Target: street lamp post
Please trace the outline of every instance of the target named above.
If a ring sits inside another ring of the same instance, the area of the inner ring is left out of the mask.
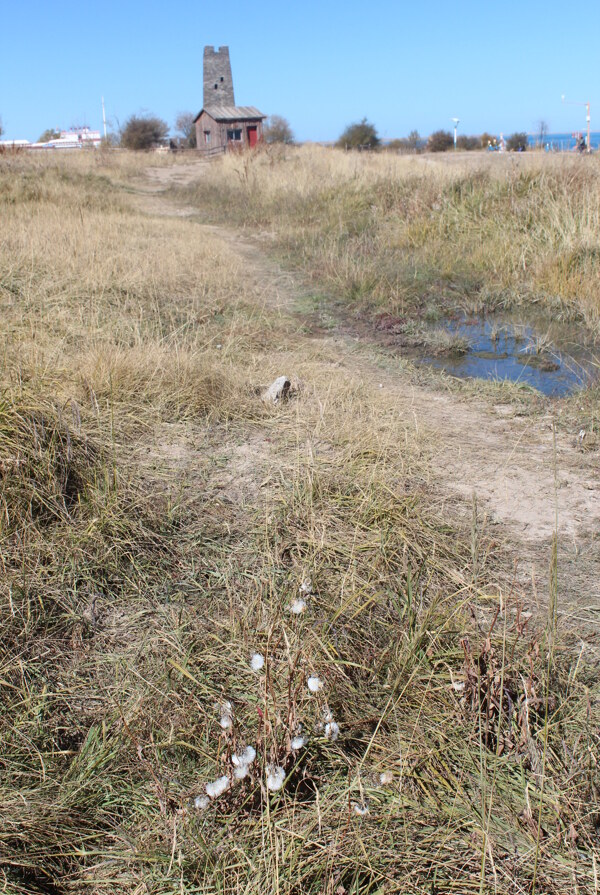
[[[460,121],[461,120],[457,118],[453,118],[451,119],[454,123],[454,149],[456,152],[457,146],[457,128]]]
[[[568,104],[583,106],[586,108],[586,117],[587,137],[587,141],[586,150],[589,154],[591,151],[591,142],[590,144],[591,128],[590,102],[568,101],[563,94],[561,98],[563,103]]]

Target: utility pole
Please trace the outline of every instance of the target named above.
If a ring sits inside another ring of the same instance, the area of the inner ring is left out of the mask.
[[[453,118],[451,119],[454,123],[454,149],[456,152],[457,146],[457,128],[460,121],[461,120],[457,118]]]
[[[566,100],[565,95],[562,95],[561,99],[564,104],[568,104],[584,106],[586,109],[586,117],[587,139],[586,149],[587,153],[591,153],[591,145],[590,141],[591,135],[591,129],[590,102],[584,102],[572,101]]]
[[[102,97],[102,108],[103,126],[104,138],[106,141],[107,137],[107,130],[106,121],[105,110],[104,97]]]

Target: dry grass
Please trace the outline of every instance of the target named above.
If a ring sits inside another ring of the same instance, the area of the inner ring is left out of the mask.
[[[0,300],[2,304],[2,401],[0,405],[1,695],[0,871],[8,893],[298,893],[597,892],[597,709],[595,671],[556,637],[554,620],[528,619],[521,606],[528,598],[513,585],[475,510],[469,532],[441,511],[427,484],[428,438],[398,416],[394,398],[342,367],[334,345],[301,334],[297,320],[269,309],[261,288],[226,244],[188,221],[146,218],[128,205],[121,164],[99,176],[78,159],[44,163],[0,160]],[[208,781],[232,774],[231,753],[249,744],[258,752],[250,774],[203,810],[193,807]],[[295,396],[281,408],[265,408],[255,392],[279,372],[297,372]],[[305,578],[312,582],[305,613],[295,616],[288,610]],[[266,767],[282,766],[286,783],[275,793],[266,789]],[[224,731],[216,704],[232,701],[233,726]],[[340,726],[338,738],[327,737],[325,709]],[[255,650],[266,658],[259,674],[248,665]],[[310,674],[324,682],[315,696],[306,687]],[[291,750],[301,722],[307,743]]]
[[[598,234],[600,226],[600,164],[596,158],[550,157],[540,154],[498,156],[486,153],[461,160],[426,157],[407,158],[384,154],[368,156],[312,147],[260,153],[250,158],[230,156],[211,167],[210,173],[184,192],[206,213],[228,217],[272,232],[281,248],[299,265],[339,294],[347,307],[380,308],[402,314],[420,313],[432,302],[444,309],[479,306],[488,308],[534,302],[541,303],[554,313],[582,316],[596,330],[600,319],[600,276]]]

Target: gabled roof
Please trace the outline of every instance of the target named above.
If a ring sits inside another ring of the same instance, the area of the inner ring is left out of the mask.
[[[202,109],[193,121],[197,121],[203,111],[207,113],[217,121],[233,121],[245,119],[263,119],[267,117],[255,107],[249,106],[230,106],[212,105]]]

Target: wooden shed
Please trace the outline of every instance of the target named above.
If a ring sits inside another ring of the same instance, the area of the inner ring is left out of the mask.
[[[261,142],[263,137],[263,122],[266,116],[260,112],[257,108],[249,106],[230,106],[212,105],[202,109],[194,120],[196,128],[197,149],[207,154],[215,154],[229,150],[239,150],[247,148],[253,148]]]

